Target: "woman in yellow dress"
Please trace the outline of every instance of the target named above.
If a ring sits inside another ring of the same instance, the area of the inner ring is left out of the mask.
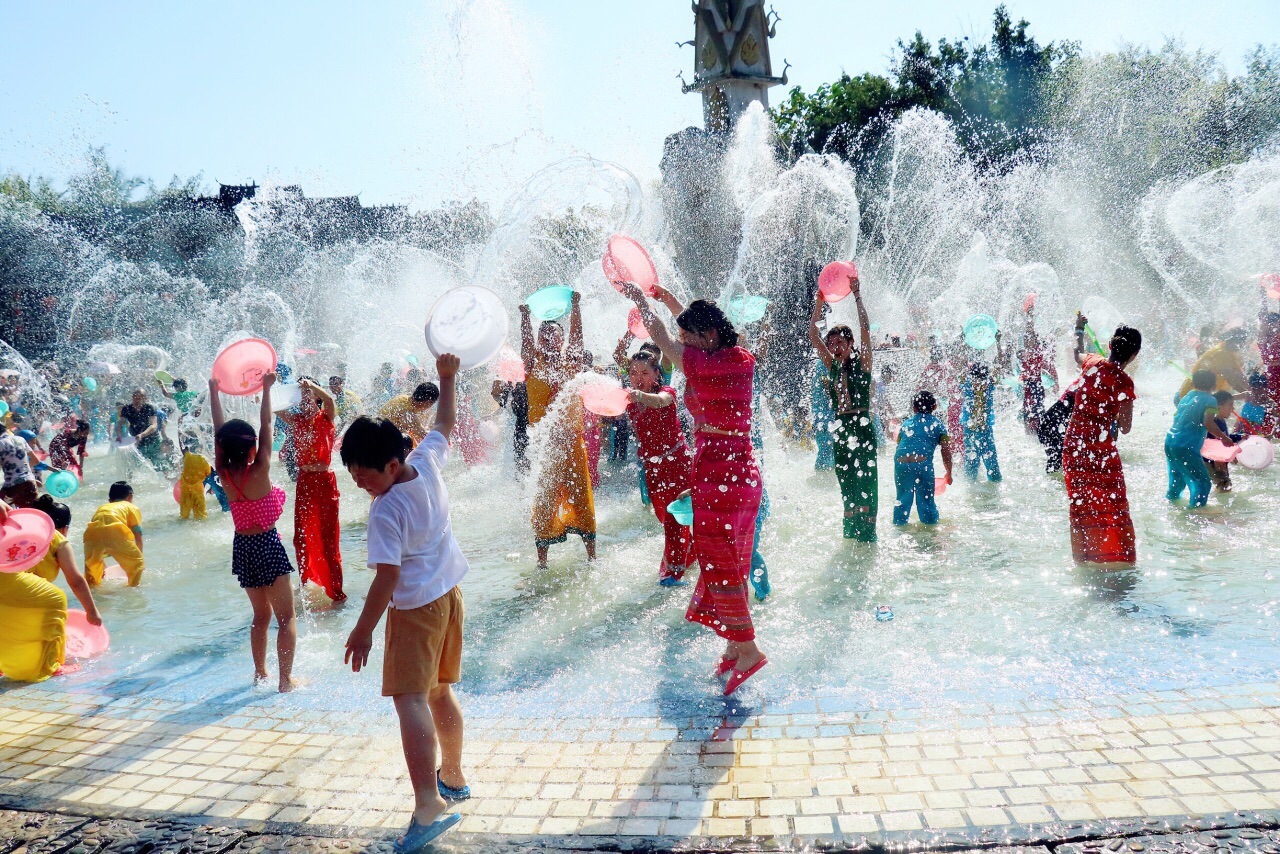
[[[583,432],[583,412],[581,400],[575,394],[558,423],[550,426],[533,504],[532,519],[539,568],[546,568],[549,545],[564,543],[571,532],[583,539],[589,561],[595,558],[596,523],[587,452]],[[577,373],[583,358],[583,338],[579,293],[573,292],[568,340],[558,322],[541,322],[535,342],[528,305],[521,305],[522,358],[526,375],[529,425],[536,425],[542,420],[565,384]]]
[[[47,554],[39,564],[22,573],[0,573],[0,672],[11,679],[27,682],[40,682],[55,674],[64,663],[67,607],[67,596],[54,583],[60,569],[85,611],[89,623],[101,626],[102,621],[87,583],[77,568],[73,550],[66,536],[71,520],[69,508],[45,494],[33,506],[51,517],[56,529]],[[8,507],[0,501],[0,523],[7,515]]]

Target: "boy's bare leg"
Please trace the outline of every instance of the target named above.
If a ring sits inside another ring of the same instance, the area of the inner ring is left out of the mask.
[[[434,722],[441,752],[440,763],[440,778],[449,788],[460,789],[466,786],[466,779],[461,766],[464,736],[464,725],[462,709],[459,702],[450,685],[439,685],[429,694],[429,706]]]
[[[415,798],[414,819],[420,824],[430,824],[445,812],[447,805],[439,793],[436,778],[436,731],[427,694],[400,694],[393,697],[400,725],[403,749]]]

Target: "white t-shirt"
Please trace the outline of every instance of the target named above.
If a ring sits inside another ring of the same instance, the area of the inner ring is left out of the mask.
[[[3,470],[3,488],[9,488],[21,483],[35,480],[29,462],[30,448],[25,440],[11,431],[6,431],[0,437],[0,466]]]
[[[419,474],[413,480],[395,485],[372,501],[367,532],[368,566],[375,569],[378,563],[400,566],[398,582],[392,597],[391,607],[402,610],[415,609],[435,601],[461,582],[469,568],[452,531],[447,491],[441,473],[448,457],[449,443],[442,433],[432,430],[405,460]]]

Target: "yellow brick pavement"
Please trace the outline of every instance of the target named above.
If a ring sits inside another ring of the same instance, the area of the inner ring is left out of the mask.
[[[1196,815],[1280,809],[1280,685],[1258,685],[1100,702],[1093,709],[1144,709],[1148,714],[1081,715],[1082,706],[1023,714],[1019,725],[990,725],[1008,715],[896,718],[880,714],[881,725],[866,725],[867,715],[762,717],[706,730],[661,728],[653,720],[590,720],[579,736],[520,741],[493,735],[513,732],[508,721],[477,721],[465,751],[474,798],[462,805],[464,831],[503,834],[662,836],[845,836],[899,831],[964,830],[1065,821]],[[206,722],[134,701],[15,689],[0,695],[0,799],[11,805],[72,808],[94,814],[176,814],[318,827],[399,828],[408,822],[408,786],[396,733],[388,721],[353,732],[311,731],[287,714]]]

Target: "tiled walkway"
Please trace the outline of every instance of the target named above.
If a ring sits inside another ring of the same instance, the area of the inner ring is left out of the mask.
[[[1258,684],[981,710],[936,719],[926,710],[769,715],[724,720],[692,719],[681,729],[655,719],[472,719],[466,753],[474,799],[462,805],[464,832],[509,836],[765,837],[890,840],[908,836],[923,842],[947,838],[1024,840],[1071,835],[1063,829],[1099,821],[1280,811],[1280,684]],[[320,712],[299,712],[286,705],[222,709],[152,700],[73,694],[38,686],[9,688],[0,694],[0,805],[136,818],[175,814],[311,832],[350,832],[401,828],[407,821],[408,787],[394,722],[385,716],[363,721],[347,716],[336,726]]]

